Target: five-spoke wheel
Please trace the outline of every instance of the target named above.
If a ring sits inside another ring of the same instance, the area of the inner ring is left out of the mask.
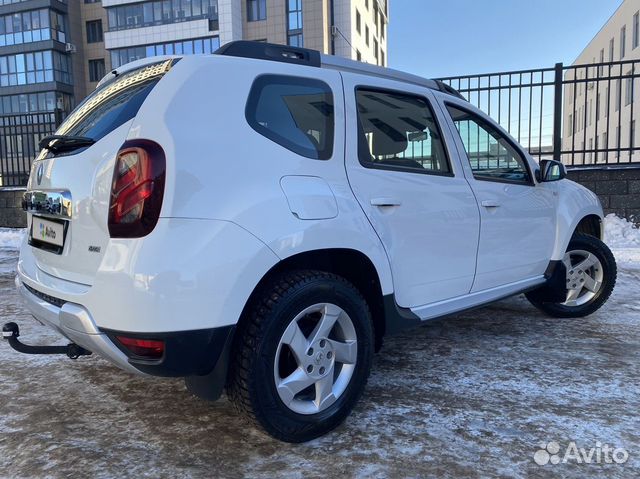
[[[274,364],[274,376],[278,393],[282,401],[292,410],[301,414],[313,414],[324,410],[336,401],[345,391],[353,374],[357,361],[357,335],[353,324],[348,314],[339,306],[328,303],[319,303],[306,308],[293,319],[285,331],[279,343]]]
[[[564,301],[558,302],[545,301],[534,291],[526,295],[530,302],[543,311],[552,316],[559,317],[582,317],[591,314],[600,308],[607,300],[615,286],[617,271],[615,260],[609,248],[600,240],[593,236],[582,234],[575,234],[571,240],[563,259],[566,275],[565,281],[566,293]]]
[[[347,417],[363,391],[370,369],[373,352],[373,327],[368,305],[358,290],[343,278],[330,273],[315,271],[287,272],[266,285],[239,326],[236,336],[228,390],[231,399],[244,415],[278,439],[290,442],[302,442],[321,436],[336,427]]]

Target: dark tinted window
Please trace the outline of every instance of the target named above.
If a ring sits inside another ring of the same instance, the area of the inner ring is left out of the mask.
[[[424,173],[447,174],[451,172],[445,151],[441,134],[431,109],[426,100],[420,97],[401,93],[375,90],[358,89],[356,93],[360,131],[359,148],[359,159],[364,166],[402,169]]]
[[[322,81],[295,77],[272,75],[264,75],[255,80],[250,93],[246,110],[247,121],[257,132],[284,147],[298,154],[309,158],[325,160],[330,158],[332,154],[334,134],[334,108],[333,97],[330,87]]]
[[[73,136],[86,136],[98,140],[134,117],[149,93],[163,76],[171,67],[175,60],[169,60],[162,62],[148,65],[123,74],[98,88],[77,107],[59,128],[55,134]]]
[[[449,105],[448,110],[459,133],[475,178],[479,179],[488,180],[524,182],[529,183],[530,177],[524,160],[521,155],[503,135],[499,132],[497,128],[477,115]]]

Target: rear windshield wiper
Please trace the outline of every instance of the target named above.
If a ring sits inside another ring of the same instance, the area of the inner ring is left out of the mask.
[[[39,148],[46,149],[54,153],[73,150],[81,147],[90,146],[96,142],[92,138],[80,136],[50,135],[43,138],[39,143]]]

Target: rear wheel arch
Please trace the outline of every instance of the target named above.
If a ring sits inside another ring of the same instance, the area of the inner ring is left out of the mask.
[[[371,312],[375,337],[375,351],[379,350],[386,331],[384,300],[380,278],[377,270],[374,264],[368,256],[357,250],[345,248],[334,248],[302,252],[283,259],[266,272],[256,286],[247,301],[240,317],[239,322],[245,321],[247,313],[266,285],[270,284],[272,279],[288,271],[303,270],[311,270],[322,271],[335,274],[347,280],[357,288],[366,300]]]

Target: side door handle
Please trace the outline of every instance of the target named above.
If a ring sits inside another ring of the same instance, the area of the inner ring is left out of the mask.
[[[481,201],[481,206],[488,208],[495,208],[501,206],[499,202],[494,200],[485,200]]]
[[[402,202],[398,199],[389,197],[380,197],[376,198],[372,198],[370,201],[371,206],[384,207],[401,206]]]

